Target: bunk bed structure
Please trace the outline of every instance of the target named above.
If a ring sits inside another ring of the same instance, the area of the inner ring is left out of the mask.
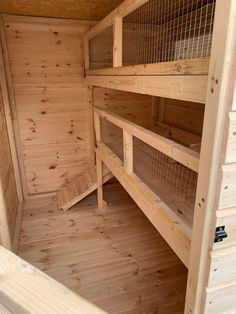
[[[185,308],[185,313],[231,313],[235,312],[236,274],[232,267],[223,266],[236,261],[235,231],[236,225],[236,210],[235,186],[236,172],[235,111],[236,39],[236,3],[232,0],[196,0],[190,1],[126,0],[103,20],[89,30],[84,39],[86,75],[86,80],[90,87],[90,103],[93,103],[96,140],[97,191],[99,208],[103,208],[106,203],[103,198],[103,175],[104,167],[108,168],[138,205],[188,269],[188,278]],[[122,109],[122,100],[117,106],[109,107],[107,99],[114,89],[119,91],[121,101],[123,93],[131,92],[149,97],[143,106],[149,114],[138,121],[135,117],[135,105],[130,102],[130,112],[126,115]],[[189,130],[180,130],[178,124],[187,109],[193,110]],[[171,104],[178,111],[176,125],[168,125],[166,112]],[[199,128],[193,132],[194,124],[198,124]],[[99,99],[104,90],[103,102]]]

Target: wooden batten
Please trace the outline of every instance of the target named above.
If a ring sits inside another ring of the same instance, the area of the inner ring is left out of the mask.
[[[86,72],[86,76],[116,76],[114,75],[123,76],[151,76],[155,75],[159,76],[163,75],[208,75],[209,67],[209,58],[203,58],[199,59],[182,60],[149,64],[138,65],[128,66],[122,66],[114,68],[103,68],[87,70]]]
[[[100,116],[104,118],[118,126],[127,132],[131,135],[134,136],[168,156],[177,161],[196,172],[198,172],[199,154],[183,146],[163,137],[148,130],[114,114],[108,112],[100,109],[96,107],[94,110],[96,114],[96,120]]]
[[[147,0],[135,0],[137,1],[130,0],[126,0],[101,21],[96,25],[85,35],[85,39],[88,40],[96,36],[104,30],[113,24],[116,17],[122,18],[126,16],[131,12],[133,11],[147,2],[149,1]]]
[[[207,76],[195,76],[126,76],[88,76],[85,81],[90,85],[120,90],[149,95],[190,101],[194,102],[205,103],[206,99]]]
[[[1,178],[0,180],[0,245],[1,245],[10,250],[12,249],[12,240],[10,230],[8,213],[8,209],[6,205],[4,193]]]
[[[160,200],[158,196],[151,191],[135,174],[127,174],[119,158],[115,155],[112,152],[106,145],[100,143],[96,151],[98,156],[105,164],[141,209],[167,242],[184,264],[188,268],[191,232],[190,228],[164,203]]]

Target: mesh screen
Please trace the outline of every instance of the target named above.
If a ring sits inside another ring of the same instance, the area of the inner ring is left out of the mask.
[[[215,5],[215,0],[151,0],[131,13],[123,19],[123,65],[130,65],[163,62],[185,59],[204,58],[210,55],[214,17]]]
[[[178,216],[190,226],[192,226],[192,223],[197,183],[197,173],[189,169],[153,148],[149,145],[134,137],[134,173],[157,195],[173,210],[177,213]]]
[[[113,65],[113,26],[111,26],[93,38],[89,41],[89,57],[90,69],[102,68],[107,67],[112,67]]]
[[[113,153],[123,161],[123,130],[114,124],[110,122],[106,119],[105,118],[101,118],[101,138],[103,143],[105,144],[111,149]]]

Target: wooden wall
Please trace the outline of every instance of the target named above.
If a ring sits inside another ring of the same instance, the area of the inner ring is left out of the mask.
[[[3,103],[2,93],[0,88],[0,180],[2,184],[3,193],[4,195],[7,212],[7,216],[10,229],[11,236],[13,237],[16,216],[18,204],[18,199],[15,180],[11,155],[8,136]],[[1,207],[1,213],[5,209]],[[4,223],[0,220],[0,224]],[[0,245],[1,243],[1,235],[0,237]],[[1,218],[3,216],[0,214]]]
[[[6,16],[4,20],[7,44],[16,108],[16,112],[13,113],[18,122],[19,128],[20,145],[18,153],[22,154],[25,181],[27,192],[30,196],[43,193],[53,192],[57,190],[68,181],[85,170],[93,166],[94,160],[92,142],[91,105],[88,101],[89,97],[89,90],[84,81],[84,69],[83,36],[92,23],[81,21],[52,19]]]
[[[227,88],[228,93],[227,100],[224,104],[226,108],[226,120],[224,123],[225,134],[222,152],[222,162],[219,171],[218,186],[219,184],[218,194],[215,201],[215,210],[213,230],[217,227],[224,226],[227,233],[228,237],[221,242],[214,243],[208,257],[209,266],[208,269],[207,286],[205,291],[204,308],[204,313],[214,314],[227,313],[236,313],[236,225],[236,84],[236,41],[234,36],[234,57],[232,63],[230,63],[231,74],[228,81]]]
[[[144,95],[122,91],[110,89],[95,87],[94,89],[93,87],[94,106],[97,106],[103,109],[108,110],[120,116],[146,128],[150,127],[151,120],[152,100],[152,96]]]

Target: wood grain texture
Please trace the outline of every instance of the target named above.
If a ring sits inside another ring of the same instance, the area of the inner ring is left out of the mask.
[[[97,189],[97,180],[96,167],[94,167],[84,172],[79,176],[70,182],[68,183],[61,189],[57,192],[57,197],[58,205],[60,209],[67,210],[87,196]],[[113,175],[106,168],[106,171],[104,171],[103,178],[103,183],[105,183],[113,177]]]
[[[76,176],[94,165],[92,130],[90,122],[90,112],[88,104],[88,87],[84,81],[83,50],[83,34],[88,30],[91,23],[80,21],[44,19],[8,16],[4,18],[6,30],[7,40],[16,105],[23,159],[28,192],[29,196],[56,191],[64,184]]]
[[[74,293],[22,259],[0,246],[0,273],[1,277],[0,288],[0,313],[8,314],[11,313],[49,313],[62,314],[66,313],[93,314],[105,314],[105,312],[101,310],[80,296]]]
[[[6,122],[3,104],[2,95],[0,89],[0,178],[2,185],[3,192],[3,196],[5,200],[5,204],[7,212],[6,214],[8,218],[8,222],[10,230],[11,237],[13,236],[16,216],[18,203],[18,199],[14,174],[9,142],[7,131]],[[0,210],[4,210],[4,207],[1,207]]]
[[[86,0],[88,1],[80,0],[71,0],[68,6],[68,1],[64,0],[46,0],[48,1],[40,0],[18,0],[13,2],[0,2],[0,13],[11,14],[25,15],[32,16],[53,17],[68,18],[80,19],[95,20],[99,20],[103,18],[108,14],[118,5],[123,1],[121,0],[95,0]]]
[[[156,230],[119,185],[105,186],[105,198],[109,206],[97,214],[96,192],[90,195],[66,213],[58,209],[55,197],[30,200],[25,204],[23,219],[20,251],[20,255],[35,266],[39,268],[60,282],[110,313],[116,314],[121,313],[125,314],[152,313],[156,312],[164,314],[174,313],[183,314],[186,278],[186,269]]]

